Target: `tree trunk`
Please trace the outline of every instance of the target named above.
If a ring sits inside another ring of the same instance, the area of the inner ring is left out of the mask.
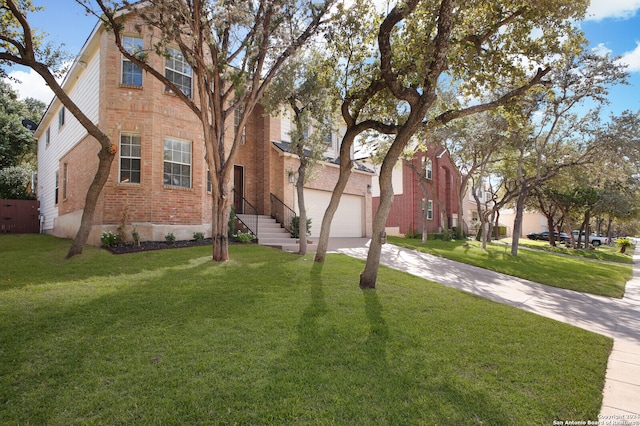
[[[393,169],[398,160],[400,154],[406,143],[402,143],[401,137],[397,137],[388,152],[382,164],[379,177],[380,195],[380,204],[373,220],[373,228],[372,237],[364,270],[360,276],[360,288],[363,289],[375,288],[381,253],[382,245],[386,240],[385,228],[387,219],[393,200],[393,196],[392,177]]]
[[[519,238],[520,238],[523,217],[524,209],[524,204],[527,193],[521,192],[518,197],[516,204],[516,209],[514,221],[512,240],[511,251],[511,255],[516,256],[518,255]]]
[[[371,289],[375,288],[381,253],[382,245],[385,240],[385,228],[386,222],[393,200],[393,193],[391,177],[393,166],[392,162],[385,159],[381,170],[379,179],[380,183],[380,203],[375,215],[373,222],[373,233],[364,270],[360,276],[360,289]],[[386,167],[384,166],[391,164],[391,166]]]
[[[351,159],[351,150],[357,131],[352,128],[348,128],[344,136],[340,148],[340,169],[339,176],[331,196],[330,202],[323,217],[320,235],[318,240],[318,244],[314,260],[316,262],[323,262],[325,258],[327,250],[331,225],[334,215],[338,207],[339,203],[352,171],[353,163]]]
[[[464,199],[467,194],[467,188],[470,177],[469,175],[461,176],[461,177],[458,189],[458,224],[459,224],[457,232],[459,238],[462,239],[466,231],[465,229],[467,226],[466,222],[464,219]]]
[[[228,247],[229,243],[228,234],[228,226],[232,204],[233,194],[231,178],[230,173],[222,173],[220,182],[221,188],[213,184],[212,193],[212,261],[217,262],[223,262],[229,260],[229,256]]]
[[[306,170],[306,160],[302,157],[300,157],[300,164],[298,168],[298,176],[296,184],[296,188],[298,200],[299,216],[298,228],[299,248],[299,255],[307,255],[307,216],[304,198],[304,185]]]
[[[115,155],[104,146],[108,146],[108,140],[100,145],[104,147],[99,151],[98,156],[99,160],[98,169],[94,178],[87,192],[82,216],[80,226],[71,246],[66,256],[67,259],[82,253],[84,246],[88,239],[92,226],[97,202],[103,188],[109,177],[111,166]]]
[[[428,238],[428,205],[427,205],[429,198],[429,192],[425,178],[424,171],[412,167],[418,178],[419,185],[422,190],[425,203],[422,207],[422,237],[421,242],[424,246],[427,242]]]
[[[553,221],[553,217],[550,215],[546,215],[547,221],[547,226],[549,230],[550,234],[549,235],[550,244],[555,247],[557,245],[556,242],[555,235],[553,235],[555,231],[555,229]]]
[[[494,222],[493,222],[495,215],[495,211],[494,213],[493,208],[491,211],[487,211],[486,224],[487,228],[486,229],[486,241],[487,243],[493,241],[493,234]]]
[[[425,206],[422,212],[422,236],[421,241],[422,245],[426,245],[428,238],[428,223],[427,225],[428,215],[427,206]]]

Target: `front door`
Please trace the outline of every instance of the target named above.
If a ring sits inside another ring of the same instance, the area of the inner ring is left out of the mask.
[[[235,188],[234,197],[234,206],[236,214],[240,214],[244,213],[243,210],[244,202],[243,204],[244,190],[244,170],[243,166],[234,165],[234,190]]]

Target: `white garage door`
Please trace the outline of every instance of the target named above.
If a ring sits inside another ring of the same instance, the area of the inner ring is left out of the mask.
[[[363,221],[363,197],[353,195],[343,194],[341,198],[340,203],[333,219],[330,234],[331,237],[363,237],[362,225]],[[324,213],[330,201],[332,192],[308,189],[304,189],[305,203],[307,211],[307,216],[312,219],[311,226],[311,236],[315,237],[319,236]]]

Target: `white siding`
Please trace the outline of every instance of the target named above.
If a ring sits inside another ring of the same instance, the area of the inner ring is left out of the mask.
[[[394,195],[399,195],[403,193],[403,164],[401,159],[396,164],[393,170],[392,175],[392,186]],[[367,164],[368,167],[372,167],[375,171],[375,175],[372,179],[372,186],[371,193],[373,197],[379,197],[380,195],[379,177],[381,165],[377,165],[373,166],[369,164]]]
[[[63,106],[60,102],[54,99],[49,107],[48,113],[40,124],[39,129],[40,136],[38,140],[38,198],[40,202],[41,213],[44,217],[44,229],[49,230],[53,228],[54,220],[58,215],[58,210],[55,204],[55,176],[60,167],[60,159],[85,137],[87,133],[74,116],[67,110],[65,114],[65,123],[62,128],[58,129],[58,113]],[[81,72],[75,83],[71,81],[65,82],[65,90],[71,87],[70,97],[78,106],[94,123],[98,123],[99,115],[99,56],[96,51],[87,64],[86,68]],[[50,130],[50,142],[47,147],[45,141],[47,126]]]
[[[291,121],[287,118],[282,116],[281,121],[281,135],[280,137],[282,142],[290,142],[291,140],[290,134],[291,128]]]
[[[328,145],[326,150],[324,154],[326,158],[338,158],[340,149],[339,147],[346,130],[343,125],[339,129],[335,130],[332,134],[332,141],[331,145]],[[291,142],[290,132],[291,132],[293,126],[292,122],[288,116],[284,116],[280,119],[281,121],[281,132],[280,137],[282,142]],[[354,148],[352,145],[350,155],[352,159],[354,156]]]

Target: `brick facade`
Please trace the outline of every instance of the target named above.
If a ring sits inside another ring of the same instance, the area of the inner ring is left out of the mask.
[[[433,200],[433,218],[427,221],[427,232],[432,233],[442,232],[443,226],[442,210],[433,193],[426,197],[419,183],[419,178],[411,168],[403,162],[402,167],[398,168],[402,174],[403,187],[401,193],[394,195],[393,203],[386,224],[389,234],[397,233],[403,235],[412,231],[421,233],[423,228],[423,199]],[[448,154],[440,149],[431,148],[425,153],[418,153],[412,160],[415,167],[421,171],[423,158],[427,156],[432,162],[432,177],[429,181],[433,190],[445,205],[450,226],[457,226],[458,202],[457,190],[459,179],[459,173]],[[373,197],[373,213],[377,212],[380,202],[380,197]]]
[[[119,148],[113,163],[110,176],[102,192],[96,211],[89,243],[98,245],[101,232],[116,230],[126,209],[128,232],[135,226],[142,240],[163,240],[166,233],[173,232],[178,239],[189,239],[195,231],[210,235],[212,211],[211,195],[207,188],[207,169],[201,123],[179,98],[165,91],[164,85],[150,75],[143,72],[142,87],[122,86],[121,81],[122,57],[109,33],[100,30],[95,36],[100,38],[100,91],[96,95],[99,99],[99,122],[101,128]],[[298,169],[297,159],[289,154],[284,155],[273,146],[272,141],[280,141],[280,118],[265,116],[262,108],[258,105],[250,117],[245,130],[245,142],[238,149],[235,165],[240,166],[243,173],[244,197],[263,214],[269,214],[271,192],[289,204],[293,201],[288,189],[288,171]],[[92,137],[86,137],[60,159],[60,200],[56,222],[65,232],[53,230],[53,234],[70,237],[73,228],[77,229],[87,190],[97,167],[97,153],[101,146]],[[191,143],[191,186],[187,188],[164,185],[164,142],[167,137]],[[140,183],[120,182],[120,138],[123,133],[139,136],[141,152]],[[339,169],[334,166],[318,166],[317,177],[310,185],[314,188],[333,190]],[[347,188],[347,193],[365,195],[372,175],[359,173],[354,175]],[[151,53],[147,60],[157,69],[163,69],[165,59]],[[134,22],[127,22],[124,35],[139,36]],[[64,182],[68,197],[62,200],[63,171],[66,165],[69,175],[68,182]],[[233,116],[226,126],[228,142],[233,138]],[[150,37],[144,36],[145,49],[150,47]],[[192,85],[195,95],[195,81]]]

